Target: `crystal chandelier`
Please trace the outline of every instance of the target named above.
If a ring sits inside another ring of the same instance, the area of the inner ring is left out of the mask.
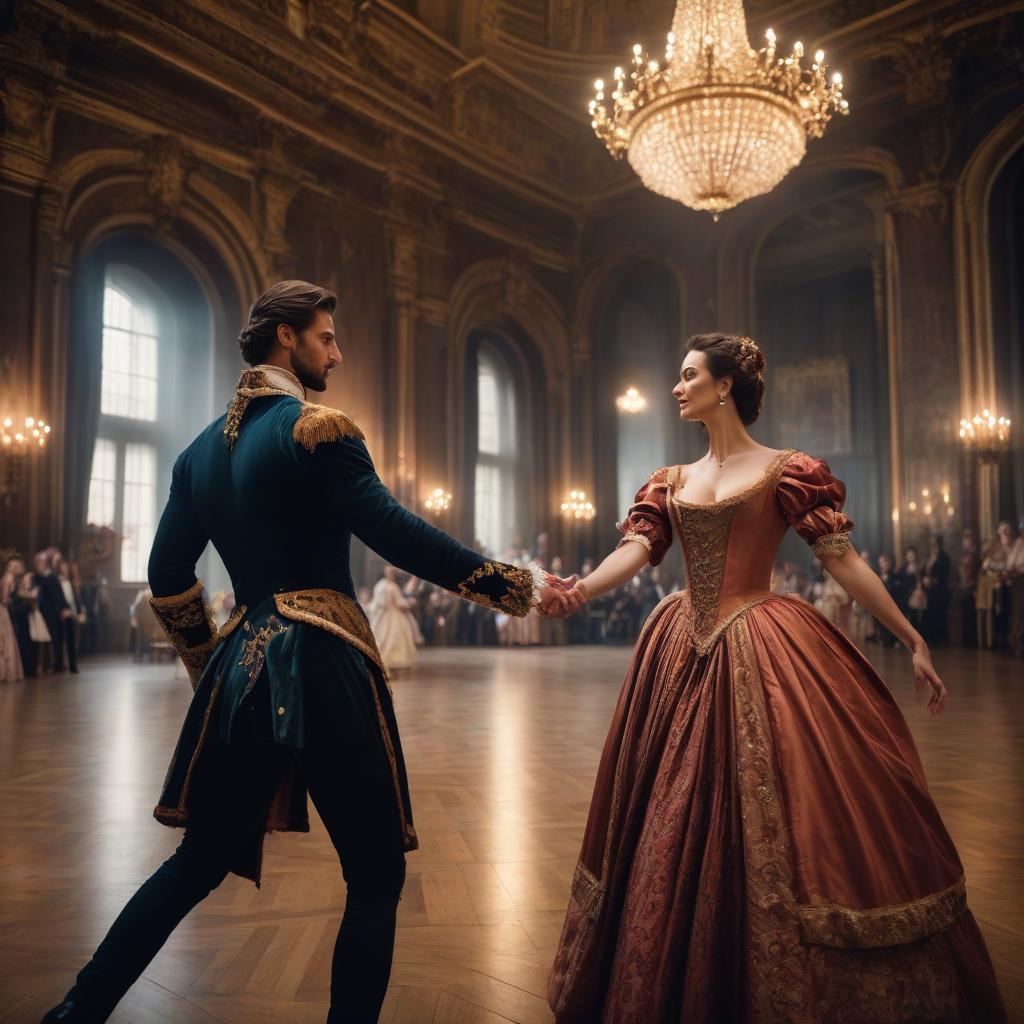
[[[959,437],[967,449],[972,452],[984,463],[996,463],[1000,455],[1010,447],[1011,420],[1003,416],[997,416],[986,409],[969,419],[960,419]]]
[[[616,404],[618,409],[623,412],[629,414],[637,414],[647,407],[647,401],[636,388],[631,386],[627,388],[625,394],[621,395],[616,398]]]
[[[790,57],[777,57],[775,32],[767,30],[765,47],[755,52],[749,45],[742,0],[678,0],[663,63],[650,58],[638,43],[634,46],[631,69],[615,68],[610,110],[603,80],[595,82],[596,94],[589,107],[594,131],[616,158],[625,155],[645,186],[657,193],[715,215],[774,188],[804,157],[807,138],[820,138],[833,113],[847,114],[849,104],[842,97],[842,78],[837,72],[829,82],[821,50],[809,68],[802,66],[803,46],[797,41]]]

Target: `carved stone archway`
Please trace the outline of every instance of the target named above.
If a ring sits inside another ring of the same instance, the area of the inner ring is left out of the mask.
[[[35,303],[32,319],[35,333],[29,377],[32,390],[41,396],[60,424],[66,422],[67,374],[53,369],[66,367],[71,333],[70,312],[71,291],[77,268],[96,245],[121,232],[138,231],[149,235],[177,257],[196,278],[210,306],[215,338],[232,338],[238,329],[237,318],[272,278],[272,271],[263,254],[260,232],[245,212],[201,172],[200,165],[171,136],[143,141],[138,148],[109,148],[86,151],[54,166],[40,188]],[[62,430],[57,430],[47,467],[45,515],[50,536],[59,536],[64,497],[62,469],[66,454]]]
[[[539,398],[545,404],[551,451],[546,474],[535,482],[549,503],[572,484],[572,362],[564,314],[553,296],[533,276],[528,258],[515,252],[506,257],[481,261],[468,267],[455,282],[449,303],[448,330],[447,479],[455,481],[465,494],[471,485],[465,472],[466,414],[465,386],[470,337],[475,331],[490,329],[512,345],[514,334],[509,325],[519,329],[529,338],[541,360],[539,377],[543,380],[543,393]]]
[[[980,143],[966,164],[957,184],[954,205],[954,218],[958,331],[960,342],[962,415],[968,416],[981,407],[994,408],[996,399],[991,289],[989,202],[993,187],[1002,170],[1024,142],[1024,108],[1020,108],[1001,121]]]

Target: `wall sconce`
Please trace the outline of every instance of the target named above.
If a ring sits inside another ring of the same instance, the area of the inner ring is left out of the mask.
[[[424,504],[427,511],[432,515],[439,518],[450,506],[453,497],[442,488],[436,488],[426,500]]]
[[[592,520],[596,514],[596,510],[593,504],[588,500],[583,490],[572,489],[569,494],[568,500],[561,503],[561,513],[566,519],[581,520]]]
[[[45,451],[51,428],[43,419],[29,416],[22,421],[6,415],[0,421],[0,495],[6,507],[10,505],[14,495],[20,490],[28,464],[28,460],[33,453]]]
[[[959,437],[966,449],[976,455],[982,463],[996,463],[1000,455],[1010,447],[1011,421],[1008,417],[997,416],[985,408],[981,414],[976,414],[970,419],[960,419]]]
[[[644,410],[647,405],[647,401],[635,387],[631,386],[626,389],[625,394],[621,395],[616,398],[616,404],[619,410],[627,414],[636,414]]]

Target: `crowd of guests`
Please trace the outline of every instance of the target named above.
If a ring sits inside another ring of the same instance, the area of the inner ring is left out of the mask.
[[[891,553],[880,553],[872,565],[898,607],[933,648],[950,644],[952,623],[960,645],[1008,651],[1024,658],[1024,537],[1009,520],[999,523],[995,540],[982,547],[974,530],[967,529],[962,532],[960,553],[955,561],[946,550],[942,535],[934,534],[927,537],[923,555],[915,545],[907,546],[898,564]],[[815,561],[809,574],[790,564],[777,566],[773,587],[777,592],[796,592],[814,604],[858,643],[877,643],[891,648],[897,641],[885,627],[869,617]],[[873,560],[867,550],[860,555],[870,566]]]
[[[89,619],[88,606],[83,594],[77,566],[55,548],[48,548],[35,554],[29,565],[21,555],[7,554],[1,559],[3,566],[0,582],[0,681],[7,681],[51,673],[78,672],[78,657],[84,628]]]
[[[534,613],[521,620],[463,602],[449,592],[413,577],[403,581],[391,566],[372,593],[366,588],[359,595],[383,650],[394,651],[396,668],[413,664],[416,646],[483,645],[533,646],[572,643],[633,644],[647,616],[660,601],[680,587],[677,581],[666,583],[658,567],[647,567],[619,590],[589,602],[580,614],[567,620],[542,618]],[[946,550],[942,535],[929,535],[921,547],[909,545],[898,562],[891,553],[859,554],[875,570],[900,609],[932,647],[946,646],[954,633],[963,646],[995,648],[1024,656],[1024,536],[1009,522],[1001,522],[995,540],[982,549],[974,530],[965,530],[956,562]],[[858,644],[897,645],[893,635],[854,602],[816,559],[809,567],[786,561],[775,565],[771,587],[776,594],[794,593],[812,603]],[[541,534],[532,553],[518,544],[500,554],[501,560],[521,565],[535,564],[561,577],[571,575],[560,557],[549,555],[547,534]],[[589,559],[577,569],[585,577],[595,566]]]
[[[522,620],[463,601],[451,593],[417,578],[404,578],[390,565],[373,590],[361,587],[359,595],[389,668],[412,666],[418,646],[632,644],[653,607],[680,586],[678,581],[667,582],[657,567],[647,567],[624,586],[585,605],[581,613],[567,620],[542,618],[534,612]],[[950,556],[940,535],[929,536],[921,547],[908,546],[898,561],[889,553],[862,552],[902,611],[932,647],[950,644],[951,630],[963,646],[990,648],[1024,656],[1024,535],[1011,521],[1002,521],[993,540],[983,546],[973,530],[963,530],[959,554]],[[104,583],[82,586],[77,566],[53,547],[37,552],[30,562],[17,553],[0,551],[0,682],[66,671],[78,672],[78,654],[103,649],[110,602]],[[892,648],[896,639],[851,599],[816,560],[809,568],[789,561],[776,565],[771,584],[774,593],[793,593],[809,601],[860,645],[873,643]],[[135,658],[148,659],[164,640],[150,612],[148,590],[141,589],[130,609],[130,648]],[[564,578],[574,573],[550,548],[548,534],[541,533],[532,551],[518,544],[500,553],[501,560],[521,565],[536,565]],[[209,596],[218,622],[228,618],[234,601],[229,591]],[[595,563],[588,559],[576,570],[581,577],[591,573]]]

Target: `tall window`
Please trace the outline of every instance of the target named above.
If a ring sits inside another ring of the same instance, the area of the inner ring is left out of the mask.
[[[478,439],[475,472],[475,533],[491,553],[500,554],[511,544],[517,505],[515,474],[516,403],[513,378],[508,366],[497,351],[487,344],[480,348],[478,359],[477,402],[478,411],[477,434]]]
[[[121,581],[144,582],[156,527],[158,459],[160,448],[160,346],[153,297],[144,279],[127,268],[110,267],[104,288],[101,403],[100,429],[93,455],[88,504],[88,522],[111,527],[121,536]]]
[[[132,301],[131,297],[109,283],[105,286],[103,328],[101,414],[154,422],[157,418],[157,342],[153,310]]]

